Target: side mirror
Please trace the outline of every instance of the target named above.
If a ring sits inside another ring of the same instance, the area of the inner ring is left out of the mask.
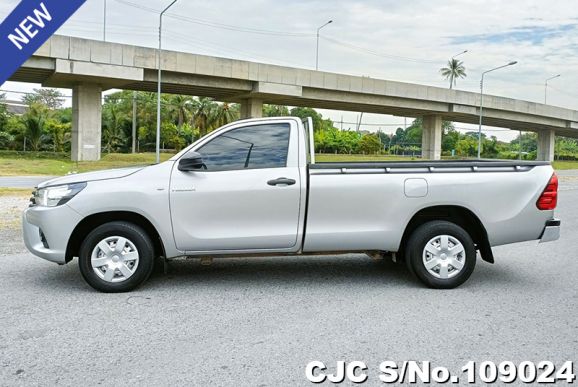
[[[185,155],[179,160],[178,169],[179,170],[184,172],[193,171],[201,169],[206,169],[206,165],[203,162],[201,154],[194,152],[190,152]]]

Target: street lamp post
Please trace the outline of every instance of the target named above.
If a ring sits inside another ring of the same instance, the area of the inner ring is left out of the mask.
[[[451,59],[457,58],[456,57],[466,53],[469,51],[467,50],[465,50],[457,54],[452,56]]]
[[[319,48],[319,42],[320,34],[320,30],[329,24],[330,24],[334,21],[332,20],[330,20],[324,24],[317,29],[316,40],[316,70],[318,70]]]
[[[104,0],[103,19],[103,41],[106,41],[106,35],[107,9],[107,0]]]
[[[487,73],[495,71],[499,69],[517,64],[517,61],[512,61],[507,64],[488,70],[482,73],[480,84],[480,103],[479,120],[478,141],[477,158],[480,159],[481,157],[481,150],[482,140],[481,136],[482,128],[483,106],[483,95],[484,77]]]
[[[161,117],[161,59],[162,37],[162,19],[164,14],[171,6],[175,4],[177,0],[173,0],[160,14],[159,21],[159,38],[158,59],[157,66],[158,64],[157,91],[157,117],[156,140],[156,164],[160,163],[160,139]]]
[[[561,76],[560,74],[553,76],[545,80],[544,98],[544,104],[548,103],[547,102],[547,95],[548,81],[552,80],[553,79],[557,78]]]

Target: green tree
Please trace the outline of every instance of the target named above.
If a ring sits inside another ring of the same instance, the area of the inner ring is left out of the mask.
[[[578,159],[578,141],[575,140],[577,139],[561,137],[556,137],[555,146],[555,154],[557,159],[566,160],[574,160]]]
[[[289,110],[286,106],[278,105],[265,104],[264,106],[263,104],[263,116],[266,117],[278,117],[289,116],[290,114]]]
[[[477,155],[477,151],[478,141],[476,137],[468,136],[463,136],[456,144],[456,150],[458,155],[464,157],[472,157]]]
[[[446,130],[444,130],[442,137],[442,151],[445,152],[451,152],[456,149],[457,144],[460,139],[460,133],[452,127]]]
[[[518,150],[521,143],[521,148],[522,152],[532,152],[537,150],[537,134],[532,132],[528,133],[522,133],[522,136],[518,135],[515,139],[511,141],[511,145],[513,145],[515,150]]]
[[[324,131],[318,131],[314,133],[315,147],[317,152],[324,153],[351,153],[357,146],[359,136],[356,132],[340,131],[336,129],[332,129]]]
[[[495,158],[498,156],[499,152],[498,145],[498,141],[496,137],[492,135],[489,139],[485,138],[483,138],[482,155],[484,158]]]
[[[23,121],[26,127],[25,134],[27,140],[30,147],[33,151],[37,151],[41,148],[43,137],[45,133],[45,124],[49,116],[49,110],[44,104],[38,103],[32,103],[23,117]]]
[[[140,145],[145,149],[151,150],[155,148],[156,132],[156,109],[157,101],[155,93],[147,92],[137,92],[137,119],[138,131],[137,138]],[[161,109],[161,118],[163,115],[163,111],[166,109]]]
[[[370,154],[375,153],[381,150],[382,145],[377,135],[373,134],[365,134],[360,139],[357,147],[358,151],[364,154]]]
[[[414,145],[421,144],[422,140],[423,129],[421,125],[417,126],[411,125],[413,126],[408,127],[406,131],[405,140],[408,145]]]
[[[23,102],[28,105],[37,104],[41,104],[52,110],[61,108],[64,102],[64,96],[61,92],[56,89],[44,88],[39,89],[34,89],[33,93],[26,94],[22,99]]]
[[[174,149],[180,151],[186,144],[185,138],[181,134],[182,127],[180,128],[172,122],[166,122],[162,124],[161,131],[161,146],[167,149]]]
[[[464,78],[467,76],[465,67],[462,61],[453,58],[448,61],[447,65],[439,70],[441,75],[447,80],[449,80],[449,88],[452,89],[457,83],[457,78]]]
[[[0,132],[4,131],[6,130],[6,126],[8,119],[9,116],[6,103],[5,102],[5,94],[1,93],[0,94]]]
[[[11,146],[14,141],[14,136],[10,134],[7,130],[8,130],[7,125],[9,117],[7,110],[7,106],[5,103],[5,94],[0,94],[0,148],[7,148]]]
[[[232,122],[239,119],[240,115],[238,105],[234,104],[225,103],[215,104],[213,110],[212,119],[212,123],[213,129],[223,126]]]
[[[47,120],[46,125],[46,131],[50,136],[52,143],[54,152],[61,152],[65,151],[66,145],[70,144],[71,123],[64,123],[53,118]]]
[[[120,93],[115,93],[106,96],[102,111],[102,143],[103,151],[108,153],[120,151],[127,148],[127,132],[128,128],[131,124],[131,118],[128,107],[127,99]]]
[[[0,149],[7,149],[11,147],[14,142],[14,136],[6,132],[2,131],[0,131]]]
[[[173,116],[173,120],[176,120],[176,124],[179,131],[182,127],[189,119],[191,114],[191,110],[193,103],[192,99],[188,96],[178,95],[172,95],[166,99],[166,104],[167,102],[169,112]]]
[[[328,130],[334,128],[333,122],[328,119],[324,119],[322,115],[315,110],[311,108],[305,107],[296,107],[290,110],[290,116],[295,116],[304,119],[310,117],[312,118],[314,130],[315,132],[320,131]]]
[[[201,97],[196,99],[195,99],[193,104],[194,108],[194,112],[192,118],[192,122],[193,126],[199,129],[200,136],[203,137],[213,129],[214,116],[214,112],[216,103],[212,99],[205,97]]]

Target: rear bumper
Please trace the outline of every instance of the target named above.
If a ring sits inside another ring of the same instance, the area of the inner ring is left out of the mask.
[[[561,221],[558,219],[551,219],[546,222],[544,229],[540,238],[540,243],[548,242],[558,240],[560,236],[560,227]]]

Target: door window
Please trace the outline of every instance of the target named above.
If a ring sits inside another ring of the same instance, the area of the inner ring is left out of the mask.
[[[270,168],[280,168],[286,166],[289,145],[290,125],[286,123],[277,123],[243,127],[225,132],[212,140],[197,150],[201,155],[208,171],[217,171],[251,169]]]

